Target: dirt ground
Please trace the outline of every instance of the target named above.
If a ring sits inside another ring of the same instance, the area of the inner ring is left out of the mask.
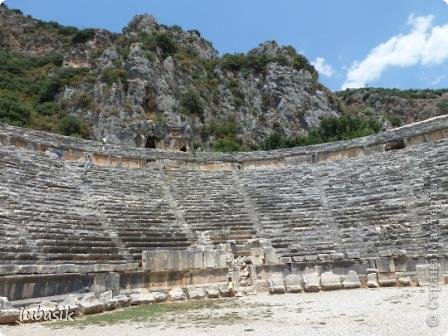
[[[85,336],[146,336],[150,335],[179,336],[211,335],[216,336],[242,335],[321,336],[365,335],[382,336],[406,336],[410,335],[435,336],[448,336],[448,287],[444,287],[439,298],[439,307],[435,312],[441,319],[438,327],[430,328],[425,321],[431,312],[426,306],[429,292],[427,288],[392,288],[344,290],[329,292],[277,295],[262,294],[237,299],[215,300],[144,306],[121,310],[94,316],[72,322],[41,324],[32,324],[16,326],[0,327],[0,335],[9,336]]]

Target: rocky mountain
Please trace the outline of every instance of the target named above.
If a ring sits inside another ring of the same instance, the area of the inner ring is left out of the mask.
[[[383,121],[387,128],[399,126],[425,120],[434,117],[448,114],[448,90],[406,90],[371,88],[360,89],[343,91],[335,93],[343,100],[345,108],[356,114],[361,115],[371,116],[376,119]]]
[[[184,150],[191,146],[221,150],[256,149],[260,143],[274,131],[287,137],[303,135],[319,124],[320,118],[341,115],[342,110],[338,98],[318,82],[317,72],[304,57],[288,46],[280,46],[273,42],[266,42],[245,54],[219,56],[211,43],[202,38],[198,31],[184,31],[178,26],[168,27],[159,23],[150,15],[137,15],[119,35],[100,29],[81,30],[27,17],[17,10],[11,10],[1,4],[0,9],[0,55],[2,63],[0,81],[5,88],[0,91],[0,120],[19,125],[99,139],[108,133],[110,142],[132,146]]]

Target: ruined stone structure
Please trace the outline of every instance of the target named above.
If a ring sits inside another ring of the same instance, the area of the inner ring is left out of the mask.
[[[0,296],[16,300],[92,291],[99,288],[116,292],[139,288],[166,289],[226,281],[233,258],[248,256],[251,260],[250,283],[259,288],[274,274],[270,282],[274,292],[306,290],[313,291],[323,288],[356,288],[366,281],[369,287],[412,282],[404,277],[420,274],[422,283],[429,275],[426,266],[431,255],[438,254],[441,272],[447,271],[445,243],[448,237],[448,117],[439,117],[427,121],[356,140],[279,151],[229,154],[207,153],[179,153],[109,146],[103,152],[100,143],[0,125]],[[95,166],[85,175],[82,166],[86,153],[93,154]],[[62,160],[47,156],[44,152],[50,147],[63,149]],[[429,217],[437,227],[437,236],[432,235]],[[211,245],[202,249],[195,247],[205,240]],[[296,278],[297,274],[303,274],[303,281]]]

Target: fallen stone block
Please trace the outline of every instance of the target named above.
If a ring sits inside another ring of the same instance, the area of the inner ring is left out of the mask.
[[[343,287],[346,289],[352,289],[359,288],[361,287],[361,283],[358,275],[356,271],[351,270],[345,277],[345,279],[343,282]]]
[[[66,311],[69,315],[70,314],[74,317],[81,315],[82,311],[79,300],[73,295],[69,294],[61,303],[58,304],[58,310],[62,311]]]
[[[286,288],[286,291],[290,293],[297,293],[301,292],[303,287],[302,284],[302,279],[300,275],[296,274],[290,274],[286,276],[284,280]]]
[[[104,303],[105,309],[106,310],[111,310],[115,309],[116,305],[116,304],[113,300],[113,296],[112,291],[106,291],[108,292],[101,293],[99,296],[99,300]]]
[[[321,288],[320,277],[318,273],[308,273],[303,275],[304,287],[304,291],[307,292],[319,292]]]
[[[342,260],[346,257],[345,256],[343,253],[332,253],[331,256],[331,258],[333,261]]]
[[[81,299],[80,304],[82,311],[83,314],[87,315],[91,314],[95,314],[103,312],[105,310],[105,306],[103,302],[102,302],[93,295],[95,294],[88,294]]]
[[[398,283],[400,287],[407,287],[412,285],[412,283],[411,278],[407,277],[403,278],[399,278],[398,280]]]
[[[39,304],[33,304],[25,307],[22,311],[20,318],[22,322],[32,322],[49,321],[53,320],[53,314],[58,308],[58,304],[53,302],[48,301],[44,301]]]
[[[219,298],[220,292],[219,288],[215,286],[210,286],[206,288],[206,290],[208,298]]]
[[[181,301],[186,300],[186,295],[184,291],[180,288],[176,288],[169,291],[169,296],[172,301]]]
[[[146,289],[142,289],[138,291],[140,292],[130,294],[130,302],[132,306],[137,305],[150,304],[155,303],[155,299],[153,295],[147,290]]]
[[[230,291],[227,285],[219,285],[218,288],[219,288],[220,296],[223,297],[230,297]]]
[[[11,324],[18,322],[20,317],[20,312],[18,309],[12,308],[7,308],[9,309],[0,310],[0,325]]]
[[[12,307],[9,301],[6,297],[0,297],[0,324],[12,324],[18,322],[20,317],[20,312],[19,310]]]
[[[321,281],[322,289],[325,290],[337,290],[342,288],[341,277],[337,275],[332,272],[325,272],[321,274]]]
[[[378,288],[379,286],[377,273],[370,273],[368,274],[367,275],[367,287],[370,288]]]
[[[121,294],[114,297],[113,300],[115,303],[115,308],[117,309],[122,308],[129,307],[131,303],[131,299],[127,295]]]
[[[187,291],[189,299],[195,300],[199,300],[207,298],[206,297],[206,292],[205,290],[201,288],[189,287],[188,289],[187,287]]]
[[[379,283],[381,287],[393,287],[397,285],[397,280],[394,278],[380,278]]]
[[[437,284],[443,284],[444,282],[442,269],[440,264],[422,264],[420,265],[416,265],[416,271],[418,279],[419,286],[429,286]]]
[[[164,302],[167,301],[168,297],[168,295],[164,293],[160,292],[155,292],[150,294],[154,295],[153,296],[156,303]]]
[[[377,274],[378,273],[378,269],[372,268],[367,268],[366,271],[366,275],[373,273]]]
[[[273,275],[268,281],[268,285],[270,294],[282,294],[286,293],[286,289],[284,281],[283,275],[279,274],[277,275]]]

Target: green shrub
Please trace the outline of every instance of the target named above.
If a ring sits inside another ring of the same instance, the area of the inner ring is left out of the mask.
[[[74,116],[67,116],[60,120],[60,121],[57,127],[57,131],[61,134],[68,136],[83,138],[87,136],[87,128],[85,124],[78,118]]]
[[[30,118],[30,111],[25,105],[21,104],[16,97],[10,94],[2,92],[0,95],[0,122],[6,123],[17,126],[25,126],[28,122]]]
[[[204,111],[202,103],[199,96],[196,92],[192,91],[188,91],[183,94],[182,95],[180,101],[180,112],[187,115],[196,115],[202,118],[203,116]]]
[[[262,148],[265,150],[269,150],[283,148],[288,148],[300,146],[306,146],[316,144],[352,139],[370,135],[379,132],[381,128],[381,124],[373,118],[361,117],[348,115],[344,115],[340,117],[334,117],[324,118],[318,127],[310,131],[308,135],[290,138],[282,135],[277,131],[273,132],[263,143]]]
[[[237,141],[237,140],[230,138],[222,138],[224,139],[219,139],[213,146],[213,150],[219,152],[230,152],[243,151],[244,149]]]
[[[122,83],[126,88],[128,85],[128,77],[126,71],[123,69],[111,68],[105,70],[101,73],[100,80],[108,84],[108,85],[112,85],[114,83]]]
[[[52,102],[47,102],[36,106],[36,111],[39,115],[48,116],[53,116],[61,113],[61,109],[59,105],[59,104]]]
[[[84,43],[88,41],[93,39],[95,36],[95,29],[85,29],[80,31],[79,31],[73,36],[72,41],[73,44],[77,44]]]
[[[165,32],[154,32],[150,34],[146,33],[141,33],[139,39],[143,43],[145,48],[149,50],[154,51],[160,50],[163,58],[174,55],[177,51],[177,47],[174,38],[169,33]]]
[[[437,105],[437,106],[442,112],[443,113],[448,113],[448,99],[444,99],[440,101]]]

